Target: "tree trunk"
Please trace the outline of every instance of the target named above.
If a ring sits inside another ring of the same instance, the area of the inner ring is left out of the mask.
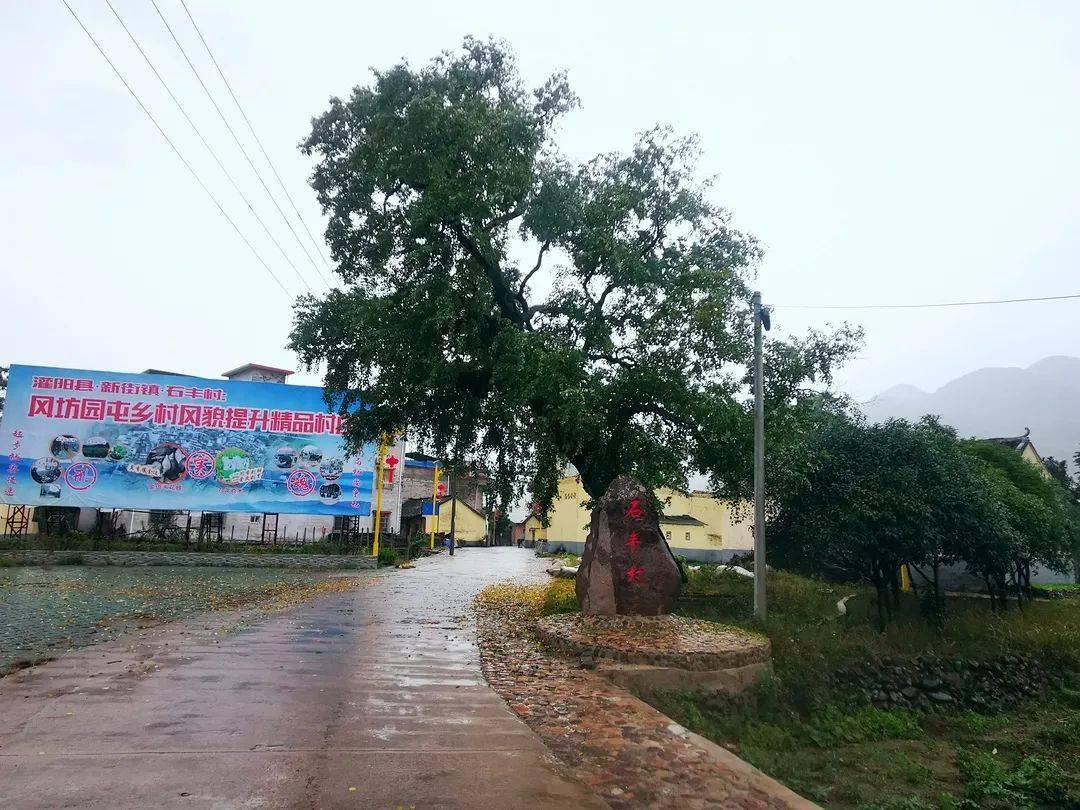
[[[994,613],[998,611],[996,596],[989,575],[983,573],[983,578],[991,604],[991,609]]]
[[[900,605],[900,585],[899,564],[894,563],[886,569],[888,574],[887,580],[892,600],[892,604],[893,608],[898,609]]]
[[[944,614],[945,604],[940,581],[940,560],[935,558],[933,562],[933,589],[936,608],[940,614]]]

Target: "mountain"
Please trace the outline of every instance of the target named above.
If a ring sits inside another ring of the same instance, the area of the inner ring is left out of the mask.
[[[914,420],[926,414],[936,414],[959,431],[961,436],[990,437],[1020,436],[1030,426],[1032,440],[1041,455],[1071,460],[1074,453],[1080,450],[1080,357],[1052,356],[1040,360],[1025,368],[983,368],[955,379],[933,392],[927,392],[910,385],[897,385],[881,393],[862,405],[862,410],[870,421],[880,421],[894,416]]]

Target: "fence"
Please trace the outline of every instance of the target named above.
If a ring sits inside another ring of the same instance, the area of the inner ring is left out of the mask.
[[[208,551],[258,550],[263,552],[275,547],[285,553],[303,551],[334,554],[369,554],[375,537],[371,529],[359,527],[359,518],[337,520],[333,529],[318,532],[308,527],[290,533],[284,516],[270,513],[263,516],[262,525],[255,531],[237,532],[235,525],[225,531],[223,513],[205,512],[195,515],[182,511],[147,510],[123,510],[129,515],[140,514],[146,516],[141,529],[129,532],[121,519],[121,512],[97,510],[92,527],[79,532],[79,509],[41,508],[33,519],[39,528],[37,534],[22,532],[0,535],[0,547],[11,549],[65,549],[98,551],[159,550]],[[401,551],[408,550],[409,538],[402,533],[382,531],[379,544]]]

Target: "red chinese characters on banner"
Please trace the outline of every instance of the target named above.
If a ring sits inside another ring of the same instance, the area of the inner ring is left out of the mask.
[[[160,396],[160,386],[156,384],[124,382],[104,381],[99,384],[99,389],[101,393],[129,395],[154,396]]]
[[[122,424],[149,422],[160,425],[204,427],[238,431],[255,431],[309,435],[341,435],[344,422],[339,414],[191,404],[132,402],[83,397],[74,397],[31,394],[27,417],[97,421],[110,421]]]
[[[32,380],[31,387],[35,389],[65,390],[74,391],[93,391],[93,381],[89,379],[79,378],[56,377],[40,376],[35,375]]]
[[[98,390],[103,394],[116,394],[132,396],[164,396],[175,399],[200,399],[210,401],[224,401],[228,398],[225,390],[220,388],[207,388],[170,384],[163,387],[155,383],[144,383],[113,381],[106,380],[99,383]],[[36,375],[32,379],[31,388],[39,390],[77,391],[95,391],[94,380],[83,378],[55,377]]]

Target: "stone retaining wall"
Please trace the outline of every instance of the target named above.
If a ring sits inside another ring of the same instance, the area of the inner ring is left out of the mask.
[[[58,550],[52,553],[42,550],[0,551],[0,558],[22,564],[38,565],[56,562],[63,559],[80,558],[83,564],[90,566],[195,566],[222,567],[301,568],[337,569],[367,569],[376,567],[375,558],[365,555],[274,554],[212,553],[165,551],[92,551]]]

